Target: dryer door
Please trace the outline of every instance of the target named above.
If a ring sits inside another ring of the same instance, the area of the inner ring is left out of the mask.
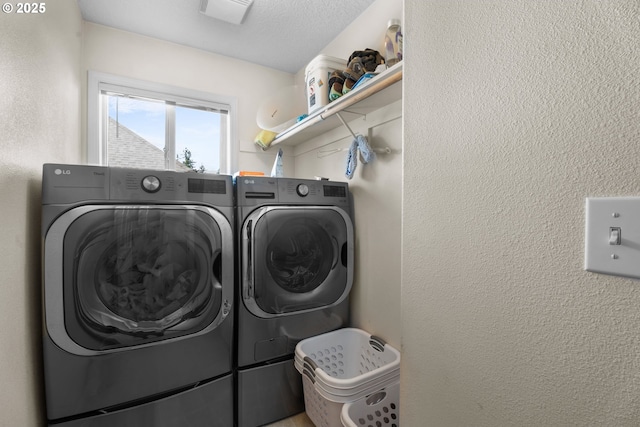
[[[242,231],[243,267],[243,297],[246,307],[254,314],[261,317],[272,317],[303,312],[332,306],[341,302],[348,296],[353,282],[353,226],[346,212],[337,207],[315,206],[263,207],[250,214],[244,223]]]
[[[222,322],[231,309],[233,290],[233,238],[229,221],[215,209],[198,206],[155,205],[151,206],[103,206],[80,206],[65,212],[52,224],[45,237],[45,318],[49,334],[60,347],[75,354],[93,354],[106,351],[114,351],[207,332]]]

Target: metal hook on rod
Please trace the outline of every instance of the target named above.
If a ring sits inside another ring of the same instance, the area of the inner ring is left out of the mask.
[[[367,114],[358,112],[345,109],[341,111],[351,114],[358,115],[364,118],[365,122]]]
[[[341,113],[336,113],[336,115],[342,123],[344,125],[354,138],[358,137],[357,136],[342,117],[340,114]]]

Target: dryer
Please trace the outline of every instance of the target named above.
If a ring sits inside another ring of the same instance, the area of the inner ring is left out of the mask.
[[[301,376],[295,369],[293,360],[296,345],[300,340],[346,326],[349,322],[349,296],[354,276],[354,233],[351,196],[346,183],[329,181],[258,177],[236,177],[239,282],[237,298],[237,361],[238,425],[242,427],[252,427],[272,422],[304,410]]]
[[[234,221],[233,184],[230,176],[76,165],[44,164],[43,170],[42,215],[43,267],[44,373],[48,425],[68,427],[152,426],[157,427],[214,426],[228,427],[233,424],[233,375]]]

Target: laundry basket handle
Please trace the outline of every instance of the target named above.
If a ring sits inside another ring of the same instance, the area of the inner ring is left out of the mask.
[[[302,374],[306,376],[307,376],[312,383],[315,384],[315,378],[314,374],[313,374],[306,369],[303,369],[303,370]]]
[[[315,383],[315,370],[318,366],[317,365],[312,359],[307,356],[306,355],[303,359],[304,363],[303,364],[303,369],[302,374],[305,375],[310,379],[312,383]]]
[[[370,338],[369,343],[373,349],[374,347],[375,351],[384,352],[384,348],[386,344],[386,341],[381,338],[377,336],[371,335]]]
[[[304,367],[310,369],[313,373],[318,367],[318,366],[309,356],[305,356],[303,359],[304,363]]]

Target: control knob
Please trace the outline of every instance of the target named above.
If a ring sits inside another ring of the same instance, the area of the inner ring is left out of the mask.
[[[161,181],[156,176],[150,175],[145,177],[144,177],[141,183],[143,190],[149,193],[153,193],[158,192],[161,186]]]
[[[298,195],[302,197],[304,197],[308,195],[309,193],[309,187],[305,184],[299,184],[296,189]]]

